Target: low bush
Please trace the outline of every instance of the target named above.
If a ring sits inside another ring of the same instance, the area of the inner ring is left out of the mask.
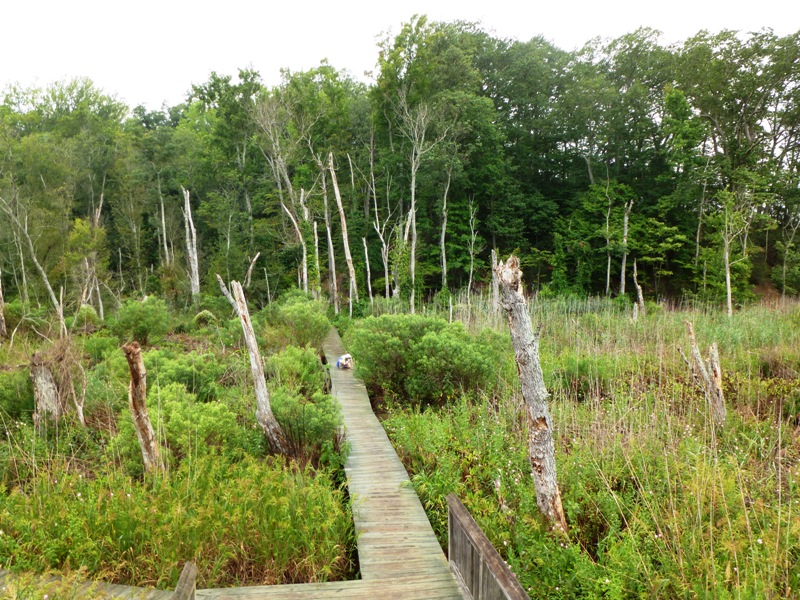
[[[34,410],[34,400],[33,389],[28,368],[18,368],[7,371],[0,371],[0,413],[13,420],[19,419],[30,420]]]
[[[113,333],[123,342],[136,341],[143,345],[159,340],[169,331],[171,319],[165,300],[151,296],[143,300],[129,299],[123,303],[111,325]]]

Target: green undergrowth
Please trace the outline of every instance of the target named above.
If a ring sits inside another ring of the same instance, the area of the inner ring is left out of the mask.
[[[800,586],[800,489],[800,430],[798,421],[800,349],[799,309],[794,305],[781,310],[753,307],[729,317],[709,310],[655,311],[635,322],[614,303],[596,303],[581,311],[573,304],[540,302],[533,307],[534,322],[542,322],[541,357],[551,400],[560,491],[570,530],[568,536],[554,533],[539,515],[528,456],[526,422],[507,335],[495,316],[478,314],[467,330],[482,351],[494,353],[495,375],[486,385],[432,404],[386,390],[388,415],[384,424],[410,474],[442,545],[446,547],[447,509],[445,495],[456,492],[533,598],[754,598],[792,595]],[[693,321],[702,354],[713,341],[719,344],[728,417],[725,428],[712,428],[703,394],[695,385],[677,347],[689,354],[686,320]],[[349,336],[391,341],[406,325],[400,322],[382,330],[370,319],[352,324]],[[359,368],[390,382],[398,358],[393,354],[385,364],[373,354],[360,355],[353,350]],[[448,325],[434,316],[416,316],[413,339],[441,335]],[[484,325],[507,340],[487,345]],[[383,315],[378,319],[403,320],[409,317]],[[414,341],[403,350],[414,357]],[[406,367],[413,368],[413,358],[404,358]]]
[[[21,327],[13,343],[0,346],[0,400],[0,569],[10,569],[23,583],[42,573],[56,573],[67,581],[94,579],[129,585],[174,588],[185,561],[194,561],[199,568],[198,584],[201,588],[340,580],[354,577],[355,537],[343,469],[347,449],[340,435],[341,416],[318,350],[330,328],[323,305],[295,294],[254,314],[274,413],[287,435],[291,452],[286,456],[271,455],[256,419],[252,378],[238,320],[230,319],[230,306],[213,304],[197,313],[174,313],[161,299],[127,300],[107,324],[85,318],[87,326],[75,330],[68,341],[42,342],[35,332]],[[135,340],[142,345],[148,385],[147,408],[167,471],[147,475],[128,407],[129,370],[120,345]],[[85,429],[71,410],[60,421],[33,426],[34,401],[27,365],[34,350],[61,362],[52,362],[69,410],[75,397],[84,397]]]

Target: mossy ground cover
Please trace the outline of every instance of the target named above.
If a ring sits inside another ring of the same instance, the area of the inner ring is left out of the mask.
[[[327,392],[327,374],[317,351],[328,328],[324,305],[295,297],[253,315],[265,356],[274,412],[291,439],[291,457],[270,455],[255,419],[255,405],[246,351],[240,341],[241,329],[228,310],[176,313],[161,301],[125,302],[111,321],[73,332],[70,343],[82,366],[71,382],[77,393],[85,389],[86,429],[71,414],[37,429],[32,422],[33,396],[25,366],[32,352],[50,345],[23,324],[12,343],[0,346],[0,403],[3,435],[0,441],[0,566],[26,577],[54,571],[70,580],[87,578],[139,586],[174,587],[185,561],[194,561],[199,569],[198,587],[291,583],[345,579],[355,576],[353,524],[342,474],[345,449],[339,434],[340,415],[334,399]],[[127,406],[128,369],[120,345],[135,338],[143,344],[148,377],[148,410],[168,467],[165,474],[144,474],[141,454]],[[300,339],[302,347],[287,343]]]
[[[506,326],[501,317],[481,308],[481,298],[472,302],[471,340],[443,336],[438,345],[462,344],[462,350],[450,349],[453,356],[471,356],[465,348],[479,341],[496,365],[494,378],[450,396],[422,399],[398,391],[390,372],[381,371],[380,354],[370,351],[370,340],[386,342],[397,330],[412,331],[405,316],[380,317],[399,320],[388,328],[379,327],[379,318],[351,324],[349,332],[356,360],[374,388],[383,388],[373,374],[387,373],[385,426],[403,459],[443,546],[446,539],[446,493],[456,492],[534,598],[594,598],[691,597],[750,598],[791,596],[800,590],[800,509],[797,484],[800,477],[800,306],[745,308],[730,318],[713,309],[667,310],[654,306],[647,317],[634,322],[625,306],[605,301],[541,301],[532,306],[534,321],[542,323],[541,358],[552,400],[559,482],[570,531],[567,537],[552,532],[539,516],[527,454],[527,432],[509,343],[495,337]],[[713,342],[720,344],[728,417],[725,427],[713,429],[702,392],[696,387],[677,347],[689,352],[685,321],[693,321],[703,351]],[[415,323],[416,336],[408,336],[405,364],[416,365],[417,354],[432,344],[420,341],[454,326],[429,314],[430,328]],[[453,369],[457,372],[472,364],[467,360]]]

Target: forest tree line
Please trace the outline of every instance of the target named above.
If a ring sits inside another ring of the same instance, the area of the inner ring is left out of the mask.
[[[218,294],[216,277],[247,280],[248,297],[262,303],[295,285],[340,307],[371,295],[398,296],[413,306],[436,293],[480,286],[489,279],[492,254],[519,253],[527,280],[550,293],[626,295],[634,292],[633,271],[649,297],[690,297],[734,305],[750,299],[757,284],[791,295],[800,289],[800,32],[782,37],[770,31],[701,33],[677,45],[663,45],[657,32],[646,28],[613,40],[594,39],[578,51],[563,51],[539,36],[527,42],[500,39],[467,22],[442,23],[416,17],[379,43],[373,82],[368,85],[324,62],[310,71],[283,72],[281,84],[268,88],[254,70],[240,70],[236,77],[211,73],[207,81],[192,86],[184,103],[157,111],[128,107],[86,79],[59,82],[41,89],[6,88],[0,109],[0,264],[4,298],[69,310],[91,303],[102,316],[104,304],[121,295],[159,294],[185,305],[202,290]],[[197,258],[197,282],[190,267],[193,243]]]

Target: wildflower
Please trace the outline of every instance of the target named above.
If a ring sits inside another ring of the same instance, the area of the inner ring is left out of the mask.
[[[763,540],[760,538],[758,538],[757,541],[758,544],[763,544]]]

